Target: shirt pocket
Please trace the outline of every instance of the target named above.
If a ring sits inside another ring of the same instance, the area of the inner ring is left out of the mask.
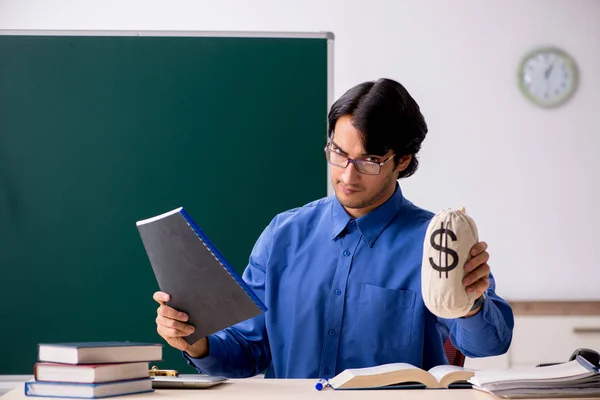
[[[388,350],[406,346],[410,343],[413,321],[416,292],[408,290],[395,290],[368,284],[364,284],[361,290],[358,306],[357,319],[354,330],[354,339],[363,344],[378,350]]]

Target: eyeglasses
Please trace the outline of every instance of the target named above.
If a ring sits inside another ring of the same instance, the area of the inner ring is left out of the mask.
[[[365,159],[351,159],[345,155],[337,151],[330,148],[330,143],[325,148],[326,158],[329,164],[343,168],[347,167],[349,163],[353,163],[357,171],[363,174],[370,175],[378,175],[381,171],[381,167],[395,156],[395,154],[393,154],[384,160],[380,162],[364,160]]]

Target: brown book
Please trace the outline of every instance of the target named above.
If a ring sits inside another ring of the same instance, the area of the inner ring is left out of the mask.
[[[130,362],[141,362],[162,361],[162,344],[132,342],[124,341],[119,342],[113,341],[111,342],[88,342],[56,343],[38,344],[38,361],[43,362],[74,364],[100,364]]]

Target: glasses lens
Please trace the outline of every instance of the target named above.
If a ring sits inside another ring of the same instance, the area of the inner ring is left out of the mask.
[[[341,154],[336,152],[329,149],[326,152],[328,162],[333,165],[337,166],[344,167],[347,165],[348,159],[344,156]]]
[[[373,162],[369,161],[357,160],[355,164],[357,168],[358,171],[364,174],[373,175],[377,175],[380,171],[380,167],[378,163]]]

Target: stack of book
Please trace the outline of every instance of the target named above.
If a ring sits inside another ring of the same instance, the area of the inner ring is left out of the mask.
[[[579,355],[575,359],[566,363],[543,367],[517,368],[511,370],[489,371],[476,371],[474,376],[468,381],[473,384],[473,388],[490,393],[501,398],[514,399],[539,398],[575,398],[579,397],[594,398],[600,398],[600,371],[598,367]]]
[[[26,396],[95,398],[99,398],[152,391],[152,383],[149,377],[149,362],[162,361],[162,345],[156,344],[129,342],[86,342],[78,343],[38,344],[38,361],[34,366],[34,380],[25,383],[25,392]]]

